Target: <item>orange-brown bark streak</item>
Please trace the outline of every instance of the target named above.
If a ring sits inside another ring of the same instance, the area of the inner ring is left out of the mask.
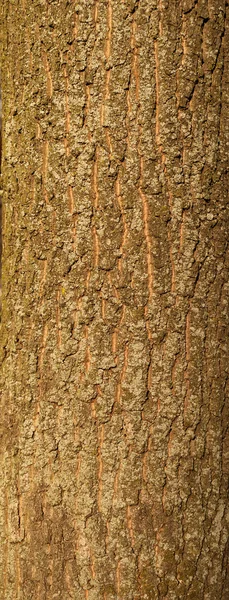
[[[99,208],[99,200],[98,179],[98,149],[96,148],[94,167],[93,174],[93,182],[94,200],[94,204],[95,214],[97,213],[96,212]],[[98,268],[99,260],[99,240],[98,235],[95,224],[93,227],[94,247],[94,266]]]
[[[0,440],[1,474],[0,507],[0,600],[101,599],[105,600],[228,599],[227,538],[228,409],[226,399],[228,368],[227,352],[228,302],[226,197],[227,193],[228,80],[226,70],[229,41],[225,3],[221,0],[170,2],[166,0],[89,0],[82,2],[29,2],[2,0],[3,28],[1,72],[4,110],[3,139],[4,220],[3,277],[0,364]]]
[[[103,487],[102,480],[103,467],[102,450],[104,439],[104,425],[101,425],[99,431],[99,436],[98,457],[98,466],[99,464],[98,471],[98,510],[101,511],[101,507],[102,491]]]
[[[146,196],[143,191],[144,164],[144,160],[138,145],[138,149],[140,164],[140,171],[139,194],[142,202],[143,208],[143,212],[144,230],[146,242],[147,252],[148,283],[149,293],[149,300],[151,299],[153,290],[153,279],[152,256],[152,244],[150,235],[149,230],[149,211],[148,202]],[[138,58],[138,51],[136,45],[137,23],[133,21],[132,37],[131,44],[133,48],[134,52],[133,65],[133,71],[135,79],[136,93],[136,102],[139,103],[139,98],[140,80]],[[139,146],[141,141],[141,125],[138,132],[140,132],[139,139]]]
[[[64,74],[66,90],[65,97],[65,111],[66,117],[65,128],[66,136],[64,139],[64,143],[65,147],[66,155],[69,156],[70,152],[68,140],[68,135],[70,131],[70,119],[69,100],[69,80],[66,67],[64,67]]]
[[[126,243],[127,235],[127,225],[123,205],[120,187],[120,181],[119,174],[116,181],[116,194],[120,210],[122,216],[123,226],[123,236],[122,243],[120,248],[121,254],[123,255],[125,243]],[[118,267],[121,272],[122,270],[122,256],[121,257],[118,262]]]
[[[152,296],[153,290],[153,278],[152,255],[152,244],[150,235],[149,230],[149,212],[148,203],[145,195],[142,190],[143,176],[143,159],[141,156],[140,163],[141,169],[139,192],[142,201],[143,207],[144,231],[146,240],[147,252],[147,257],[148,279],[149,299],[150,301]]]
[[[121,403],[122,384],[124,379],[127,367],[128,359],[128,345],[126,342],[124,353],[124,358],[123,367],[120,376],[120,380],[118,384],[117,389],[116,401],[119,403]]]

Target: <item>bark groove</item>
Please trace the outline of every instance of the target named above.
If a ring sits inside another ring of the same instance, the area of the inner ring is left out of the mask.
[[[228,410],[228,162],[229,106],[228,73],[229,37],[228,3],[223,0],[108,0],[52,1],[2,0],[2,38],[1,59],[4,115],[3,150],[4,212],[3,224],[3,298],[1,332],[1,448],[0,533],[2,539],[0,600],[216,600],[229,598],[228,541],[228,485],[229,463]]]

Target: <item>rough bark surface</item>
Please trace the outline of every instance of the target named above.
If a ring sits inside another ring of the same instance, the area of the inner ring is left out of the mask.
[[[2,0],[3,171],[4,195],[3,300],[1,334],[1,409],[0,600],[227,600],[229,596],[228,539],[228,485],[229,463],[228,415],[228,295],[227,212],[229,117],[229,6],[224,0],[108,0],[50,1]]]

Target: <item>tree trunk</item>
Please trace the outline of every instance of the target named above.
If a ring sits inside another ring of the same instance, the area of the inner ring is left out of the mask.
[[[0,600],[227,600],[229,596],[227,487],[229,470],[228,405],[228,292],[227,215],[229,110],[229,36],[228,3],[223,0],[109,0],[52,1],[2,0],[3,174],[3,289],[1,339],[1,465],[2,473],[0,515],[2,542]]]

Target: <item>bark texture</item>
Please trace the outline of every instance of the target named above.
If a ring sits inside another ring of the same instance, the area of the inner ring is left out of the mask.
[[[0,600],[227,600],[229,596],[228,541],[228,485],[229,463],[228,411],[228,236],[229,36],[228,3],[223,0],[52,0],[2,0],[3,171],[4,195],[3,300],[1,334],[1,521]]]

